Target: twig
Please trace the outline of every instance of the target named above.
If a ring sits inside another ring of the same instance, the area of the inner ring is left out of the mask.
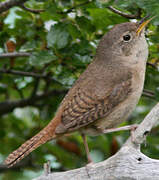
[[[48,78],[48,76],[44,74],[40,74],[32,72],[28,72],[15,70],[7,69],[0,69],[0,73],[10,74],[17,75],[26,76],[38,78]]]
[[[142,95],[149,98],[155,99],[155,93],[154,92],[150,90],[144,89]]]
[[[92,2],[93,1],[89,0],[85,2],[72,7],[66,11],[64,12],[57,12],[60,14],[66,14],[71,12],[75,9],[81,6],[83,6]]]
[[[154,96],[155,94],[152,90],[144,89],[144,92],[148,93]]]
[[[21,8],[32,13],[33,13],[37,14],[45,11],[44,9],[32,9],[27,7],[23,4],[19,6],[21,7]]]
[[[17,57],[27,57],[31,55],[31,53],[23,52],[14,52],[12,53],[0,53],[0,58],[4,58]]]
[[[1,2],[0,5],[0,13],[1,13],[8,10],[13,7],[16,6],[20,6],[20,5],[25,3],[27,0],[6,0],[5,2]]]
[[[30,97],[34,97],[36,94],[40,83],[40,79],[38,78],[36,78],[35,81],[33,90]]]
[[[62,83],[61,83],[55,79],[51,76],[52,75],[46,74],[42,73],[44,74],[40,74],[32,72],[28,72],[15,70],[3,68],[3,70],[1,67],[0,72],[1,73],[14,75],[25,76],[37,78],[42,78],[46,80],[50,80],[50,81],[60,85],[62,85]]]
[[[155,63],[153,63],[147,62],[147,66],[148,65],[156,69],[157,69],[157,67]]]
[[[17,84],[15,83],[17,82],[12,82],[14,83],[14,87],[19,94],[20,96],[20,98],[24,98],[24,95],[22,90],[18,88]],[[6,92],[7,92],[7,91],[6,90]]]
[[[121,11],[111,6],[106,7],[113,12],[119,15],[129,19],[140,19],[141,17],[141,9],[138,9],[138,12],[135,14],[128,14]]]
[[[0,115],[3,115],[13,111],[14,109],[15,108],[20,107],[31,106],[31,105],[35,106],[37,101],[44,99],[53,95],[58,96],[62,94],[64,94],[68,91],[62,90],[50,90],[52,91],[45,92],[39,95],[36,95],[33,97],[26,98],[14,101],[9,101],[1,102],[0,105]]]

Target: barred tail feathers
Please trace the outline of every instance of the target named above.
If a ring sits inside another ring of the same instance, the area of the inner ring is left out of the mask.
[[[37,134],[23,144],[16,150],[10,154],[4,162],[4,164],[8,166],[9,167],[11,167],[21,160],[30,153],[41,145],[47,142],[52,139],[56,138],[57,136],[55,134],[55,129],[58,122],[54,118],[48,125]]]

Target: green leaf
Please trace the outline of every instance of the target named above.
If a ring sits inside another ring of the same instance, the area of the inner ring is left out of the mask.
[[[5,93],[7,89],[7,85],[0,83],[0,93]]]
[[[81,36],[80,32],[77,28],[77,27],[72,24],[68,24],[68,30],[73,39],[79,38]]]
[[[108,26],[115,24],[117,24],[121,23],[125,21],[126,20],[122,17],[121,16],[117,17],[118,16],[105,8],[104,9],[94,8],[88,8],[87,10],[89,13],[91,17],[92,21],[92,22],[97,28],[98,29],[102,29],[104,30],[108,28]]]
[[[159,88],[158,86],[155,90],[155,98],[158,102],[159,100]]]
[[[113,22],[110,21],[112,20],[108,18],[108,11],[106,9],[92,8],[88,8],[87,11],[89,12],[92,19],[93,23],[97,28],[102,28],[102,30],[105,25],[106,27]]]
[[[49,1],[45,3],[44,7],[45,11],[40,14],[40,15],[44,21],[51,20],[58,21],[63,17],[67,15],[64,14],[60,14],[59,12],[63,11],[61,10],[62,9],[58,7],[56,2],[50,1],[49,3]]]
[[[56,47],[57,49],[61,49],[67,46],[67,45],[69,41],[69,34],[67,30],[66,29],[65,25],[61,24],[55,24],[54,27],[53,25],[47,35],[47,39],[48,47]]]
[[[86,64],[90,63],[91,59],[90,56],[86,55],[82,56],[78,54],[76,54],[74,55],[77,60],[84,64]]]
[[[44,50],[42,51],[35,52],[30,56],[29,61],[29,63],[34,66],[42,66],[46,64],[51,62],[52,61],[56,60],[57,58],[53,53],[52,51],[48,51]]]
[[[139,7],[145,9],[146,11],[152,15],[154,15],[159,14],[159,4],[158,0],[136,0],[138,1],[133,0]]]
[[[76,20],[77,23],[81,30],[82,31],[86,31],[84,32],[90,33],[94,32],[95,27],[94,27],[89,19],[83,16],[79,17],[77,17]]]

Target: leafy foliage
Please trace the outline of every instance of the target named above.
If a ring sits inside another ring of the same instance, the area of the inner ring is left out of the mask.
[[[34,13],[19,7],[13,7],[0,15],[0,53],[7,53],[12,48],[11,52],[26,52],[31,53],[29,57],[0,58],[0,120],[1,124],[0,129],[0,162],[2,162],[8,154],[17,148],[18,146],[38,132],[49,122],[54,115],[62,99],[68,90],[91,61],[99,41],[103,35],[114,25],[120,23],[125,22],[130,20],[111,11],[107,7],[110,5],[128,14],[135,14],[140,10],[141,18],[148,14],[155,15],[159,15],[159,5],[158,0],[109,0],[94,0],[90,1],[82,0],[73,0],[69,1],[59,0],[41,0],[37,1],[33,0],[28,0],[25,4],[26,7],[33,9],[43,9],[44,12]],[[76,133],[71,136],[57,141],[50,142],[40,147],[25,159],[22,162],[17,168],[3,171],[0,166],[0,179],[28,179],[37,176],[42,173],[42,164],[48,160],[51,160],[51,167],[58,171],[78,168],[86,164],[86,158],[82,140],[79,134]],[[137,123],[141,121],[159,99],[159,39],[159,20],[157,16],[147,28],[147,40],[149,44],[149,57],[148,62],[152,65],[147,65],[147,69],[145,83],[145,87],[148,91],[149,97],[142,96],[136,109],[128,121],[121,125]],[[101,161],[107,158],[117,151],[129,136],[129,132],[120,132],[96,137],[88,137],[88,141],[91,151],[91,155],[95,162]],[[147,146],[143,146],[143,150],[149,157],[158,158],[158,154],[159,148],[158,144],[159,126],[155,126],[147,140]],[[23,104],[17,105],[15,104],[23,100]],[[39,94],[44,96],[39,98]],[[9,74],[7,70],[11,70]],[[29,97],[30,101],[26,101]],[[11,104],[7,104],[9,100]],[[24,72],[23,74],[18,72]],[[10,107],[12,103],[13,107]]]

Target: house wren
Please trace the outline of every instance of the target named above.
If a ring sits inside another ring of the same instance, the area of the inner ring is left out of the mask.
[[[96,54],[93,61],[81,75],[70,90],[63,100],[53,120],[42,130],[36,135],[26,142],[14,152],[9,155],[5,162],[8,167],[12,166],[38,147],[48,141],[72,133],[70,132],[78,131],[82,134],[88,158],[89,158],[88,149],[86,142],[85,135],[89,135],[93,136],[101,133],[106,129],[117,127],[122,122],[126,120],[137,104],[142,92],[144,83],[146,63],[148,55],[148,47],[145,39],[144,28],[149,22],[152,19],[139,23],[128,22],[116,25],[102,38],[98,46]]]

